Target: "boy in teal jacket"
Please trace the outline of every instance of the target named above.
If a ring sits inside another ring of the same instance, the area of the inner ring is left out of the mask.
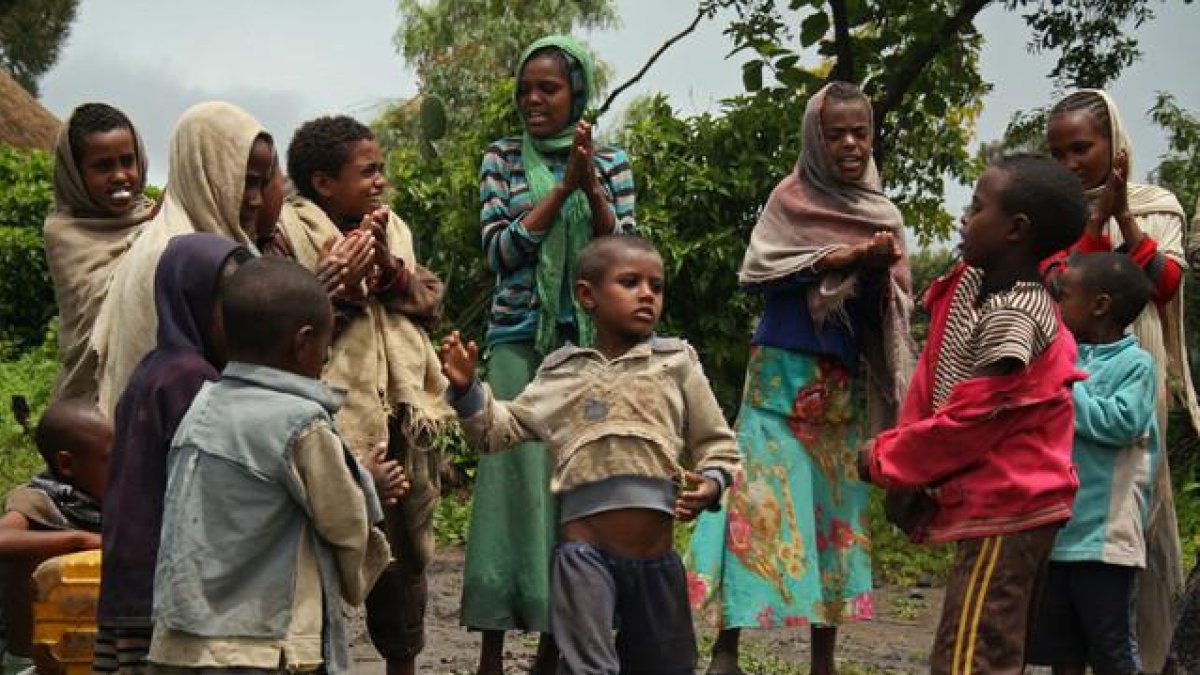
[[[1095,673],[1122,674],[1141,671],[1130,613],[1137,570],[1145,566],[1145,523],[1159,439],[1155,415],[1157,393],[1154,362],[1127,328],[1143,309],[1152,291],[1147,275],[1124,254],[1096,253],[1073,257],[1058,281],[1057,295],[1064,322],[1077,338],[1079,354],[1078,366],[1089,378],[1074,385],[1075,425],[1073,456],[1080,482],[1072,518],[1057,535],[1031,644],[1029,662],[1053,667],[1055,674],[1082,674],[1089,665]]]

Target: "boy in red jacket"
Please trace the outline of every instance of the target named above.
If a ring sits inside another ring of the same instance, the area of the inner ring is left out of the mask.
[[[1070,332],[1064,330],[1054,301],[1042,284],[1037,262],[1079,239],[1088,212],[1079,180],[1048,158],[1021,154],[998,161],[981,176],[960,229],[962,263],[931,286],[925,300],[932,317],[928,342],[917,366],[896,427],[879,435],[862,455],[862,470],[870,481],[891,491],[914,490],[930,506],[909,532],[915,541],[956,542],[957,547],[931,660],[931,673],[1022,673],[1026,638],[1035,593],[1058,528],[1069,518],[1078,483],[1071,460],[1073,432],[1072,383],[1082,377],[1075,369],[1076,347]]]

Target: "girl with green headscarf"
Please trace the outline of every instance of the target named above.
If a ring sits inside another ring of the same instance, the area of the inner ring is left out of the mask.
[[[497,275],[486,340],[489,352],[488,381],[498,399],[512,399],[533,377],[543,357],[567,341],[586,346],[592,339],[589,317],[575,303],[572,292],[576,254],[592,237],[631,232],[634,226],[634,185],[627,155],[618,148],[594,145],[591,125],[582,118],[594,89],[593,57],[574,38],[551,35],[531,44],[518,61],[516,106],[524,127],[522,135],[496,140],[485,153],[480,172],[482,244],[489,266]],[[542,444],[528,443],[515,451],[482,458],[478,471],[464,581],[461,623],[484,633],[479,673],[502,673],[503,631],[518,629],[549,634],[549,565],[556,537],[555,504],[548,490],[550,469]],[[556,657],[552,641],[544,638],[534,672],[553,673]]]

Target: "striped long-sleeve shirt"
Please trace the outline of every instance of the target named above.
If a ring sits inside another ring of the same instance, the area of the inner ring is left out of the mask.
[[[523,221],[533,207],[521,153],[522,137],[508,137],[492,143],[483,157],[480,173],[480,214],[482,246],[489,266],[498,276],[489,318],[488,343],[493,344],[532,340],[536,332],[539,304],[535,288],[538,249],[545,233],[533,233],[524,228]],[[633,177],[628,157],[623,150],[610,146],[598,147],[595,153],[595,169],[615,216],[615,234],[631,233],[635,227],[635,202]],[[547,155],[547,162],[559,182],[563,179],[568,154]]]

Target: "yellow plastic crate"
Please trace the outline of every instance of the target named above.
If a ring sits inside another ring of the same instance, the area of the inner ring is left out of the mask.
[[[96,635],[96,614],[100,587],[101,551],[93,550],[59,556],[43,562],[33,573],[34,592],[33,615],[33,659],[41,675],[88,675],[91,671]]]

